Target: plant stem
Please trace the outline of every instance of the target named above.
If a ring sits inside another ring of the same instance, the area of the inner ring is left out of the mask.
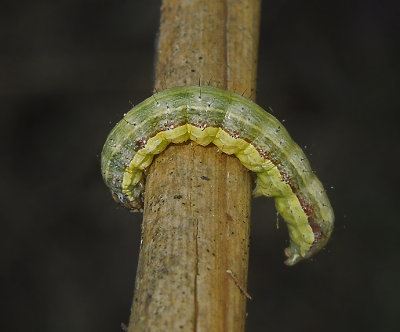
[[[220,153],[214,145],[202,147],[193,143],[171,145],[153,161],[147,176],[141,245],[134,297],[128,331],[244,331],[246,312],[246,290],[249,246],[251,183],[250,173],[241,164],[237,158]],[[164,0],[161,9],[160,34],[155,72],[155,88],[159,91],[173,86],[207,84],[239,93],[255,98],[260,6],[260,0],[235,1],[203,0]]]

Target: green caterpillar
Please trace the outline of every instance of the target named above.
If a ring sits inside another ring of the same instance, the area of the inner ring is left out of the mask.
[[[277,119],[253,102],[237,94],[207,86],[184,86],[165,90],[154,95],[133,108],[111,131],[103,148],[101,159],[102,173],[105,183],[110,189],[115,199],[128,208],[137,211],[142,209],[144,188],[143,170],[151,164],[154,155],[161,153],[170,143],[181,143],[189,139],[203,146],[213,143],[226,154],[234,154],[246,168],[257,174],[254,196],[274,197],[276,208],[287,224],[291,242],[285,253],[287,257],[286,264],[293,265],[304,258],[308,258],[325,246],[333,230],[334,216],[332,208],[322,185],[312,171],[308,161],[300,147],[293,141],[284,127]]]

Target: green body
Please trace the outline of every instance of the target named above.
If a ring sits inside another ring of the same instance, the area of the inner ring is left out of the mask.
[[[256,173],[257,177],[254,196],[263,195],[275,198],[276,208],[287,224],[292,245],[284,251],[288,257],[285,263],[292,265],[320,250],[326,243],[333,229],[334,215],[330,204],[323,187],[312,171],[305,155],[278,120],[253,102],[239,95],[211,87],[188,86],[168,89],[154,95],[133,108],[113,129],[104,146],[102,154],[102,173],[106,184],[122,204],[134,210],[142,209],[143,193],[143,169],[149,166],[154,155],[160,153],[171,143],[179,143],[190,139],[204,146],[213,143],[224,153],[236,155],[244,166]]]

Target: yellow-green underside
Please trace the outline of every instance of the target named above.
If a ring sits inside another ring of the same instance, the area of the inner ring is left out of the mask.
[[[304,256],[310,248],[314,240],[314,235],[312,230],[308,223],[308,218],[301,206],[297,197],[288,184],[284,182],[279,171],[271,161],[263,158],[260,155],[254,146],[242,139],[233,137],[222,129],[214,127],[199,128],[190,124],[186,124],[170,130],[160,132],[148,140],[145,146],[137,152],[124,173],[122,187],[123,193],[127,195],[129,199],[134,200],[131,189],[140,181],[143,175],[143,170],[150,165],[153,159],[154,155],[161,153],[170,143],[180,143],[191,140],[203,146],[213,143],[223,152],[227,154],[234,154],[241,162],[245,167],[257,173],[257,186],[255,190],[256,195],[264,195],[268,197],[274,197],[277,210],[285,220],[288,226],[289,234],[292,242],[297,245],[301,256]]]

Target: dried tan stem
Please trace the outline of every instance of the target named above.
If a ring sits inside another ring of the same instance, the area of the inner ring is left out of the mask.
[[[193,143],[170,146],[154,160],[147,176],[141,247],[131,316],[128,331],[244,331],[246,311],[246,297],[243,292],[247,283],[250,212],[250,174],[235,157],[220,153],[215,146],[202,147]],[[260,0],[241,1],[197,0],[164,0],[161,9],[160,35],[155,74],[155,86],[157,90],[183,85],[208,84],[255,97]],[[227,270],[235,271],[235,283],[227,272]]]

